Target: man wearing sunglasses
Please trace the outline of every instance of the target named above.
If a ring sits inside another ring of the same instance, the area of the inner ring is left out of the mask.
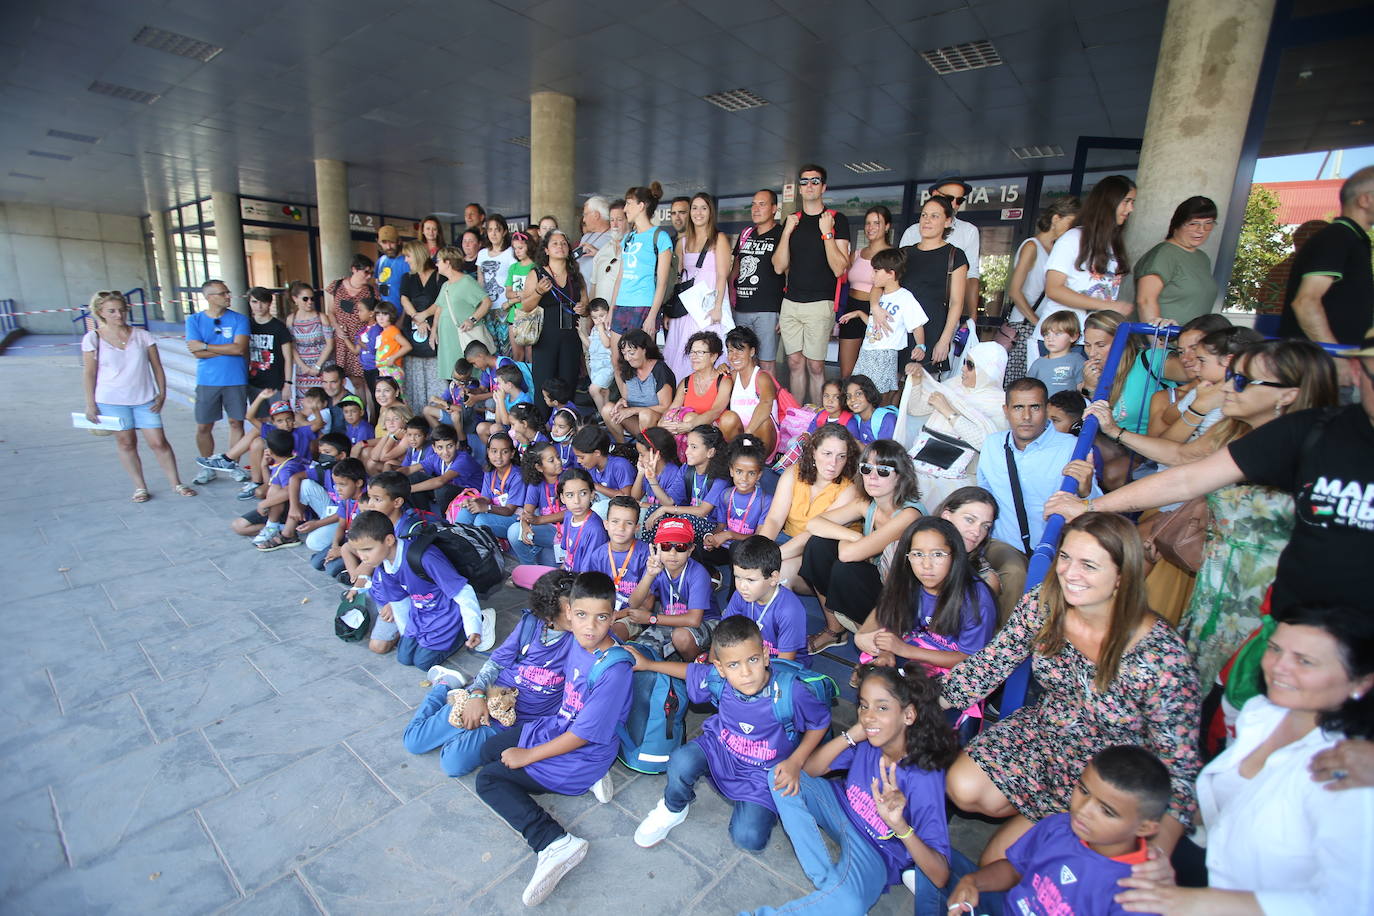
[[[958,219],[957,214],[967,202],[973,187],[957,175],[949,174],[936,179],[928,189],[928,196],[939,196],[948,199],[956,214],[947,241],[964,252],[968,260],[968,271],[964,297],[965,316],[976,318],[981,273],[979,263],[980,239],[978,229],[970,223]],[[904,231],[898,247],[905,247],[917,244],[920,240],[919,222],[914,222]]]
[[[247,357],[250,331],[247,316],[230,309],[232,298],[230,290],[221,279],[209,279],[202,285],[202,293],[206,306],[204,311],[190,313],[185,320],[185,336],[188,350],[197,360],[197,381],[194,410],[197,425],[196,440],[200,456],[208,457],[215,453],[213,426],[223,415],[227,415],[231,431],[230,441],[235,442],[242,438],[247,404]],[[203,469],[192,481],[203,486],[215,478],[215,470]]]

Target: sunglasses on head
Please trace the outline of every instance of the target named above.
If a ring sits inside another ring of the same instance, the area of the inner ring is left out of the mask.
[[[685,553],[690,552],[693,548],[693,544],[677,543],[659,543],[659,547],[661,551]]]
[[[883,465],[864,462],[859,465],[860,474],[865,476],[877,473],[878,478],[885,479],[891,476],[895,471],[894,467]]]
[[[1279,388],[1294,387],[1278,382],[1251,378],[1229,369],[1226,373],[1226,380],[1231,383],[1233,390],[1237,393],[1243,393],[1247,387],[1252,385]]]

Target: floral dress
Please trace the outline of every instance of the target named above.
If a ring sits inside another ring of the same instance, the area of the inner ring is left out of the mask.
[[[1200,683],[1210,688],[1228,659],[1261,622],[1259,608],[1267,588],[1274,581],[1279,556],[1289,539],[1295,519],[1293,498],[1289,493],[1257,485],[1235,484],[1207,495],[1211,517],[1202,564],[1197,574],[1194,592],[1182,619],[1182,628],[1187,634],[1187,642],[1198,666]]]
[[[369,284],[353,293],[342,279],[334,281],[326,290],[335,302],[331,315],[335,336],[334,360],[344,371],[347,378],[362,378],[362,369],[358,355],[350,351],[346,342],[354,342],[363,325],[352,303],[365,298],[379,298],[375,287]],[[345,302],[350,304],[349,311],[342,307]]]
[[[1102,749],[1117,744],[1140,745],[1155,753],[1170,771],[1173,795],[1168,813],[1188,826],[1196,809],[1194,785],[1199,768],[1198,727],[1201,712],[1197,676],[1181,637],[1161,619],[1121,658],[1117,677],[1107,692],[1098,694],[1092,686],[1097,666],[1068,642],[1054,657],[1031,652],[1043,620],[1038,587],[1025,595],[991,643],[952,669],[942,682],[943,696],[952,708],[963,709],[992,692],[1025,658],[1032,656],[1032,673],[1042,692],[1037,704],[1024,706],[976,737],[965,750],[1017,810],[1033,822],[1068,809],[1075,779],[1089,760]]]
[[[324,350],[327,338],[327,332],[319,313],[312,312],[303,317],[292,317],[290,324],[290,329],[297,354],[302,361],[315,366]],[[308,389],[322,385],[322,379],[317,375],[307,375],[297,369],[293,387],[296,410],[303,410],[302,399]]]

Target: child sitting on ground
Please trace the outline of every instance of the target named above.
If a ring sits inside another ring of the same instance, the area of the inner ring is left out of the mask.
[[[568,832],[530,796],[547,792],[579,796],[590,789],[601,804],[610,802],[614,790],[609,771],[618,750],[617,728],[627,719],[631,700],[631,655],[616,645],[610,632],[615,590],[609,576],[586,571],[576,576],[570,594],[569,628],[575,640],[567,648],[563,702],[557,713],[495,735],[483,747],[481,758],[484,765],[476,780],[477,795],[523,836],[531,850],[539,854],[535,870],[521,897],[526,906],[535,906],[548,897],[562,877],[585,858],[589,842]]]
[[[305,544],[312,552],[311,566],[336,579],[346,572],[342,552],[348,529],[361,508],[367,478],[362,464],[355,459],[345,458],[334,465],[331,471],[325,472],[331,475],[331,500],[333,504],[319,520],[303,523],[296,532],[307,532]]]
[[[579,412],[573,401],[574,390],[570,382],[562,378],[553,377],[544,380],[540,386],[540,393],[544,406],[550,414],[561,408],[571,410],[575,415]]]
[[[705,563],[718,566],[730,564],[729,547],[735,542],[748,538],[755,533],[767,517],[772,501],[771,495],[762,491],[759,484],[766,463],[767,453],[763,441],[744,433],[727,446],[730,475],[734,485],[724,491],[711,516],[716,528],[703,539],[703,548],[698,555]]]
[[[553,548],[562,518],[562,505],[558,497],[559,483],[563,466],[553,442],[535,443],[523,453],[520,464],[521,477],[525,487],[524,505],[516,514],[516,520],[507,530],[507,540],[517,561],[522,564],[554,566]]]
[[[685,519],[672,517],[660,521],[642,577],[630,597],[628,606],[617,613],[616,632],[622,639],[631,638],[652,651],[660,658],[666,658],[675,651],[685,660],[695,660],[710,643],[712,632],[719,620],[711,579],[705,567],[690,557],[695,544],[691,523]]]
[[[342,409],[334,404],[326,388],[322,386],[308,388],[301,396],[301,407],[305,424],[318,436],[333,432],[343,433],[345,429]],[[335,375],[341,371],[335,365],[323,370],[322,381],[332,381],[335,387],[341,386],[341,380]]]
[[[676,438],[666,430],[659,427],[651,427],[634,439],[638,455],[635,480],[631,488],[631,496],[641,501],[647,514],[663,505],[679,505],[687,501],[684,476],[686,471],[679,460]],[[659,496],[660,491],[666,498],[661,500]]]
[[[664,797],[635,830],[635,843],[645,849],[656,845],[686,819],[697,781],[707,773],[718,792],[735,804],[728,831],[734,844],[748,851],[763,850],[778,816],[774,793],[790,796],[799,792],[802,766],[821,742],[830,722],[830,712],[797,677],[791,679],[792,721],[785,727],[778,717],[777,700],[768,698],[777,676],[771,669],[758,627],[749,618],[736,616],[721,622],[714,635],[710,664],[654,662],[627,646],[636,657],[635,669],[663,673],[686,681],[688,702],[716,704],[718,712],[703,723],[701,735],[674,750],[669,759]]]
[[[646,517],[644,526],[646,534],[653,531],[663,518],[676,517],[688,519],[696,539],[700,540],[716,528],[712,517],[731,484],[724,436],[716,426],[704,424],[693,428],[687,433],[683,471],[683,501],[676,504],[669,504],[665,499],[669,494],[660,487],[651,486],[661,505]]]
[[[446,421],[462,434],[465,428],[463,419],[466,396],[469,390],[476,386],[473,376],[473,366],[465,358],[460,358],[454,364],[450,378],[445,387],[443,394],[430,396],[428,403],[423,409],[422,416],[432,426]]]
[[[405,602],[404,627],[397,646],[397,661],[425,670],[442,663],[464,642],[469,649],[477,648],[482,641],[483,614],[474,590],[437,546],[431,544],[415,564],[406,555],[412,548],[409,541],[397,538],[392,520],[380,512],[369,510],[360,513],[353,521],[348,534],[349,542],[359,559],[374,568],[371,593],[381,618],[395,622],[395,604]]]
[[[533,404],[518,404],[507,413],[510,424],[506,431],[510,434],[518,452],[522,456],[532,445],[549,440],[546,431],[545,418],[540,408]],[[573,466],[572,461],[564,461],[565,468]],[[564,450],[559,449],[560,459]]]
[[[343,413],[345,423],[344,432],[352,443],[350,456],[360,458],[376,437],[375,428],[366,418],[362,399],[357,395],[350,394],[343,397],[337,402]]]
[[[553,409],[549,419],[547,439],[554,443],[565,466],[571,466],[575,460],[572,441],[581,426],[581,415],[574,409],[564,406]],[[536,436],[536,440],[540,439],[541,434]]]
[[[415,417],[408,406],[398,403],[390,405],[380,410],[379,419],[380,431],[375,443],[363,456],[364,465],[369,473],[374,474],[399,467],[407,448],[405,435],[407,423]]]
[[[1083,387],[1083,371],[1086,361],[1082,353],[1072,349],[1080,336],[1081,330],[1078,317],[1073,311],[1061,310],[1050,314],[1040,326],[1047,354],[1036,359],[1031,365],[1027,375],[1043,382],[1051,396],[1064,391],[1076,391]]]
[[[333,519],[325,519],[339,503],[333,477],[338,461],[348,458],[348,439],[341,434],[331,432],[315,442],[318,455],[313,461],[308,459],[304,467],[293,475],[289,483],[289,501],[291,506],[312,512],[315,518],[307,520],[302,516],[298,521],[296,531],[297,535],[307,535],[333,523]],[[327,546],[334,532],[330,530],[324,536],[322,546]]]
[[[273,551],[281,548],[298,546],[300,542],[294,532],[298,520],[286,517],[289,510],[299,514],[299,509],[291,506],[290,485],[292,476],[305,470],[307,461],[293,454],[294,442],[291,432],[273,427],[268,432],[264,456],[268,467],[265,493],[255,509],[232,521],[231,528],[237,534],[253,537],[253,546],[263,551]]]
[[[996,892],[1007,891],[1001,913],[1092,913],[1107,916],[1126,912],[1115,900],[1119,880],[1131,875],[1133,865],[1147,861],[1146,838],[1155,834],[1171,800],[1170,772],[1156,756],[1142,747],[1121,745],[1103,749],[1086,765],[1074,788],[1069,812],[1046,816],[1007,849],[1007,856],[964,876],[949,895],[950,909],[967,904],[981,911],[997,912]]]
[[[268,433],[273,429],[281,429],[293,434],[295,454],[309,461],[316,435],[310,427],[301,423],[287,401],[274,401],[268,410],[270,421],[246,433],[225,452],[207,457],[196,457],[196,463],[203,468],[229,473],[235,481],[243,484],[238,498],[246,500],[260,498],[259,488],[265,480],[262,455]],[[275,389],[264,389],[253,402],[255,412],[258,404],[277,393]],[[249,455],[249,467],[243,467],[238,462],[245,454]]]
[[[465,775],[478,766],[485,741],[509,727],[493,719],[488,711],[488,694],[493,688],[517,691],[515,703],[516,729],[526,722],[556,714],[563,697],[565,679],[563,662],[570,642],[566,617],[573,573],[556,569],[539,578],[532,591],[529,609],[503,643],[495,650],[466,689],[466,699],[461,708],[449,704],[450,683],[436,682],[404,732],[404,747],[414,755],[440,748],[439,762],[444,774],[453,777]],[[462,677],[442,671],[430,681],[453,681],[461,687]]]
[[[753,535],[732,545],[731,553],[735,591],[722,614],[722,621],[734,616],[747,616],[759,627],[765,648],[770,655],[809,664],[806,648],[806,611],[799,598],[788,588],[780,584],[781,552],[777,542],[760,535]]]
[[[419,514],[409,505],[410,483],[404,476],[396,472],[385,472],[371,479],[360,509],[381,512],[391,520],[395,534],[399,537],[410,532],[420,521]],[[377,654],[385,654],[395,648],[404,624],[405,603],[396,605],[392,620],[377,616],[370,636],[369,650]],[[373,566],[359,557],[350,541],[345,540],[339,554],[345,565],[344,579],[353,587],[346,595],[351,599],[359,589],[370,588]]]
[[[499,367],[495,373],[495,386],[493,391],[494,409],[494,421],[478,424],[477,435],[483,442],[494,432],[511,426],[510,411],[519,404],[534,404],[528,380],[519,366],[512,364]]]
[[[558,485],[558,496],[565,510],[562,517],[552,549],[554,565],[575,572],[581,570],[580,559],[586,552],[596,550],[607,542],[607,535],[601,518],[591,511],[591,481],[586,471],[579,468],[570,468],[561,473]],[[517,587],[528,588],[551,567],[540,565],[521,565],[512,571],[511,580]]]
[[[466,488],[478,489],[482,482],[482,471],[468,451],[460,450],[456,430],[446,424],[441,424],[433,430],[431,450],[419,461],[419,469],[410,473],[412,504],[419,510],[430,511],[442,517],[453,498]]]
[[[615,496],[628,495],[636,476],[634,467],[624,458],[611,454],[611,442],[606,430],[599,426],[586,426],[574,436],[572,443],[573,453],[577,461],[590,475],[595,487],[596,496],[594,502],[599,515],[604,512],[609,499]]]
[[[648,544],[636,538],[639,522],[640,506],[632,497],[618,496],[610,500],[605,523],[608,541],[603,547],[583,552],[578,559],[578,571],[596,571],[610,575],[616,587],[616,601],[615,608],[618,613],[628,607],[630,598],[644,574],[651,550]]]
[[[454,519],[459,524],[476,525],[487,529],[498,539],[506,538],[514,515],[525,502],[526,490],[521,471],[513,462],[515,451],[513,440],[507,433],[493,433],[487,442],[486,449],[488,470],[484,473],[480,493],[453,501],[458,510]]]

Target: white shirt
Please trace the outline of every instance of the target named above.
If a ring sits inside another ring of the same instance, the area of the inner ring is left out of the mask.
[[[1056,241],[1045,264],[1045,270],[1055,270],[1065,274],[1065,285],[1069,290],[1105,302],[1115,302],[1118,298],[1123,277],[1115,273],[1119,262],[1113,257],[1109,259],[1105,275],[1094,274],[1089,269],[1080,269],[1075,265],[1078,259],[1082,232],[1081,228],[1076,227],[1068,230]],[[1089,312],[1079,308],[1058,303],[1047,295],[1037,309],[1038,323],[1032,338],[1032,347],[1037,347],[1043,339],[1042,326],[1045,318],[1058,311],[1070,311],[1078,317],[1081,330]]]
[[[979,261],[980,237],[976,227],[955,217],[947,241],[964,252],[969,261],[968,278],[977,278],[981,276]],[[907,228],[900,239],[899,246],[904,247],[917,244],[920,240],[919,227],[918,223]]]
[[[1287,711],[1260,695],[1248,701],[1237,719],[1237,740],[1201,771],[1196,785],[1201,815],[1206,828],[1207,863],[1210,887],[1254,892],[1263,912],[1272,916],[1324,916],[1374,912],[1374,787],[1331,792],[1311,780],[1306,766],[1314,754],[1332,746],[1340,738],[1315,729],[1303,738],[1273,752],[1253,779],[1239,774],[1240,763],[1273,732]]]
[[[872,350],[901,350],[905,348],[909,333],[927,323],[928,317],[918,302],[909,290],[899,287],[894,291],[878,298],[877,307],[882,308],[892,319],[888,329],[884,334],[871,319],[861,347]]]

